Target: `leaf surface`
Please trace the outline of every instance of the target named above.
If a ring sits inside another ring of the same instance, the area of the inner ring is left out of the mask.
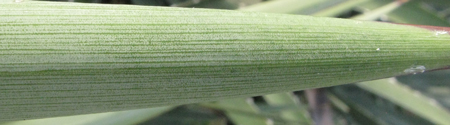
[[[125,110],[212,101],[230,98],[244,97],[345,84],[412,73],[403,71],[419,66],[425,70],[440,68],[450,65],[450,37],[446,31],[434,31],[410,26],[330,18],[251,12],[202,9],[154,7],[122,5],[109,5],[29,1],[9,1],[1,0],[0,6],[0,120],[6,121]]]

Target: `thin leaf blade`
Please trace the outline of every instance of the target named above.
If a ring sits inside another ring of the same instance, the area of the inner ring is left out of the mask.
[[[212,101],[230,98],[244,97],[312,88],[331,86],[407,74],[403,71],[414,65],[420,65],[430,69],[441,68],[450,64],[450,36],[444,33],[408,26],[380,23],[317,17],[220,10],[111,5],[25,1],[16,3],[8,1],[0,3],[0,79],[1,83],[0,100],[0,120],[16,120],[114,111]]]

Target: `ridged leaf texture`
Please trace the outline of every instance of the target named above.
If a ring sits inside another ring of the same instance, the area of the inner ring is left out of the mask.
[[[404,25],[306,16],[206,9],[153,7],[143,6],[86,4],[74,3],[1,0],[0,5],[0,121],[6,121],[104,112],[211,101],[239,97],[244,97],[312,88],[324,87],[414,73],[444,67],[450,65],[450,37],[446,31],[430,30]]]

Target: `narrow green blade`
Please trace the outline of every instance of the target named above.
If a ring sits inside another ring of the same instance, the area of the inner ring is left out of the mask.
[[[445,107],[448,110],[450,110],[450,70],[439,70],[441,71],[428,72],[420,74],[413,75],[409,75],[396,77],[396,78],[399,82],[409,86],[410,87],[415,90],[419,91],[426,96],[434,99],[438,101],[438,103]]]
[[[371,12],[364,13],[360,15],[353,17],[352,18],[352,19],[359,20],[375,20],[379,18],[383,15],[386,14],[387,14],[396,9],[400,7],[400,6],[404,3],[399,1],[395,1],[386,5],[371,11]]]
[[[370,0],[348,0],[344,2],[328,8],[324,9],[312,14],[314,16],[320,16],[333,17],[338,15],[346,11],[349,11],[358,5],[366,2]]]
[[[69,125],[117,125],[132,124],[136,124],[146,120],[150,119],[168,111],[172,109],[173,107],[166,106],[168,107],[160,107],[145,109],[131,110],[127,111],[113,112],[103,113],[84,115],[72,116],[60,117],[41,119],[20,121],[4,123],[1,125],[58,125],[62,124]]]
[[[0,4],[0,66],[0,120],[17,120],[125,110],[212,101],[230,98],[243,97],[337,85],[406,74],[444,67],[450,65],[450,35],[445,31],[435,31],[409,26],[373,22],[253,12],[182,8],[173,8],[119,5],[108,5],[73,3],[2,0]]]
[[[272,106],[276,106],[291,107],[280,111],[281,118],[285,119],[284,120],[296,123],[308,124],[312,124],[312,121],[309,115],[307,110],[307,106],[301,107],[299,100],[291,93],[278,93],[274,94],[271,94],[263,96],[267,103]]]
[[[332,101],[336,102],[336,99],[345,103],[346,106],[341,107],[343,112],[347,115],[349,121],[359,124],[364,125],[428,125],[433,123],[427,120],[420,117],[409,112],[399,107],[390,101],[375,95],[372,93],[364,90],[352,84],[353,85],[346,85],[335,87],[329,88],[330,92],[329,95],[332,95]],[[336,97],[338,98],[333,98],[333,96]]]
[[[434,101],[430,101],[430,99],[418,93],[404,85],[394,80],[396,79],[383,79],[379,80],[364,82],[357,84],[360,87],[383,97],[407,109],[417,115],[425,118],[436,124],[442,124],[440,125],[450,124],[450,113],[444,108],[438,104]]]
[[[163,114],[159,115],[156,117],[139,123],[134,125],[226,125],[226,118],[224,117],[215,110],[212,110],[209,108],[201,106],[194,104],[190,104],[192,105],[187,105],[179,106],[170,111]],[[125,124],[120,124],[123,125]]]
[[[249,11],[263,12],[276,13],[283,13],[296,14],[300,12],[304,11],[304,9],[316,6],[316,7],[323,3],[332,1],[334,0],[272,0],[274,1],[261,2],[263,3],[256,4],[242,8],[238,10]]]
[[[230,99],[217,102],[217,105],[222,107],[228,117],[232,120],[234,124],[241,125],[270,125],[270,121],[269,119],[264,117],[264,115],[259,114],[259,112],[256,106],[252,103],[251,104],[252,100],[250,98],[244,99],[246,98],[237,98],[235,99]]]
[[[450,26],[450,23],[445,19],[441,18],[435,13],[424,10],[421,6],[421,2],[419,1],[412,1],[405,4],[400,8],[396,10],[389,14],[389,19],[397,23],[403,23],[416,24],[425,25],[444,26]]]

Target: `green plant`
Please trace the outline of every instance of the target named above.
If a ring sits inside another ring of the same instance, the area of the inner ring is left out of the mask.
[[[107,5],[55,2],[25,1],[1,1],[0,6],[0,50],[0,88],[0,119],[7,121],[125,110],[213,101],[234,98],[241,98],[274,93],[332,86],[402,75],[419,73],[448,66],[450,62],[450,47],[448,30],[439,27],[431,30],[414,26],[344,19],[252,12],[248,12],[250,7],[237,11],[183,8],[174,8],[120,5]],[[309,124],[316,122],[306,113],[305,102],[297,101],[292,93],[265,96],[266,104],[251,104],[251,99],[235,99],[224,102],[200,104],[185,109],[222,111],[235,122],[250,121],[257,123],[298,124]],[[368,97],[345,98],[345,88],[332,88],[327,93],[335,109],[342,114],[335,117],[348,117],[357,113],[365,115],[378,112],[352,101]],[[335,16],[335,13],[327,13],[327,9],[345,12],[356,6],[367,2],[355,2],[350,0],[332,4],[318,9],[310,6],[295,6],[284,13],[304,13],[309,14],[320,13],[324,16]],[[376,8],[389,4],[381,9],[376,9],[357,19],[374,20],[400,6],[399,2],[381,1],[366,1],[379,4]],[[419,115],[425,120],[419,119],[417,123],[450,123],[443,118],[433,119],[432,114]],[[165,107],[159,109],[147,111],[163,117],[167,111],[185,111],[179,108]],[[403,123],[381,119],[372,119],[372,123]],[[408,7],[420,5],[421,1],[411,1],[404,6]],[[410,20],[398,13],[394,19],[405,21]],[[309,2],[312,6],[331,1],[324,1]],[[361,123],[361,119],[350,117],[347,121],[353,121]],[[221,120],[204,120],[210,123],[221,123]],[[265,6],[284,1],[268,1]],[[120,115],[104,114],[110,116],[105,118],[116,118]],[[395,112],[405,118],[414,117]],[[361,85],[359,87],[368,89],[375,88]],[[416,113],[424,113],[419,110],[410,110]],[[448,22],[439,19],[442,25]],[[147,117],[156,118],[154,114]],[[140,118],[131,122],[144,120]],[[234,108],[232,104],[240,104]],[[438,110],[445,107],[437,106]],[[291,119],[298,116],[299,120]],[[396,104],[406,108],[406,105]],[[294,112],[284,111],[294,109]],[[445,112],[439,115],[449,115]]]

